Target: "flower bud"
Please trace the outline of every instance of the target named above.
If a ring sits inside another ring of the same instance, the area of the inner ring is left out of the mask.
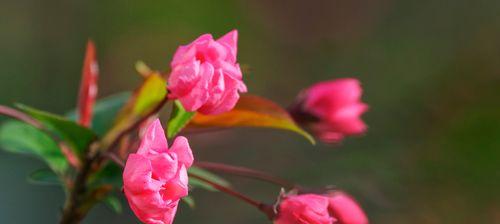
[[[290,111],[296,121],[309,127],[315,134],[319,138],[323,141],[329,143],[333,143],[340,142],[345,136],[361,134],[365,132],[367,127],[360,117],[369,108],[366,104],[361,102],[362,90],[358,80],[350,78],[345,78],[317,83],[302,92],[297,101]]]

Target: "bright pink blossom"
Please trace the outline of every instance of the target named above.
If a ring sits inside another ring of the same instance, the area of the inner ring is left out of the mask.
[[[188,194],[188,182],[187,169],[193,164],[193,156],[190,147],[186,138],[182,137],[177,137],[172,145],[169,149],[162,126],[158,119],[149,125],[143,138],[137,153],[130,154],[126,163],[123,174],[124,192],[131,208],[137,217],[143,222],[149,224],[171,224],[175,216],[179,200]]]
[[[239,92],[247,92],[246,86],[242,80],[242,73],[239,65],[236,60],[237,54],[237,40],[238,34],[235,29],[217,40],[214,40],[211,34],[204,34],[188,45],[180,46],[177,50],[171,63],[172,70],[168,81],[169,87],[169,97],[179,100],[187,111],[197,111],[206,114],[216,114],[226,112],[232,109],[235,105],[239,98]]]
[[[334,192],[327,195],[306,194],[298,195],[288,195],[284,197],[278,208],[278,214],[274,222],[276,224],[368,224],[368,220],[365,214],[359,205],[348,195],[342,192]]]
[[[366,104],[361,102],[362,89],[358,80],[351,78],[340,79],[322,82],[316,84],[304,91],[303,97],[300,110],[302,114],[307,114],[313,118],[311,124],[313,130],[319,138],[326,142],[338,142],[348,135],[353,135],[365,133],[367,127],[360,117],[369,108]]]
[[[277,224],[333,224],[336,219],[332,217],[328,209],[329,207],[329,199],[324,196],[312,194],[305,194],[301,195],[294,195],[286,196],[279,206],[278,211],[278,215],[274,223]]]
[[[356,202],[352,197],[342,192],[333,192],[329,197],[329,210],[332,215],[337,219],[339,224],[368,224],[368,219],[362,209]]]

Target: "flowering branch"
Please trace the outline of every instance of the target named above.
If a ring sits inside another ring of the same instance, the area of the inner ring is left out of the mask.
[[[126,101],[107,101],[108,107],[97,107],[96,101],[98,72],[95,48],[89,40],[86,53],[76,115],[78,122],[47,112],[20,107],[21,111],[0,105],[0,114],[20,120],[40,130],[18,124],[2,126],[0,130],[0,145],[14,152],[22,153],[27,152],[42,158],[60,178],[67,197],[63,208],[60,224],[79,224],[95,204],[106,199],[110,191],[117,188],[115,177],[123,177],[123,192],[137,218],[145,223],[172,223],[181,197],[188,195],[189,187],[188,176],[197,180],[199,185],[210,189],[214,188],[251,205],[267,215],[271,221],[281,224],[303,222],[328,223],[332,222],[366,224],[368,220],[361,209],[350,196],[333,191],[331,187],[320,189],[308,189],[282,178],[249,168],[210,162],[197,162],[193,165],[194,157],[187,138],[176,135],[184,129],[184,133],[193,133],[236,127],[257,127],[274,128],[292,131],[304,136],[314,144],[315,140],[304,128],[313,131],[317,138],[329,143],[339,142],[347,136],[365,133],[366,126],[360,117],[369,107],[360,101],[362,90],[358,80],[350,78],[318,83],[303,91],[288,111],[277,104],[264,98],[250,95],[239,95],[248,91],[237,58],[238,31],[234,30],[217,39],[209,34],[202,35],[190,44],[179,47],[170,63],[171,71],[163,74],[152,70],[142,63],[137,64],[138,71],[144,78],[143,82]],[[281,194],[275,204],[268,204],[250,197],[227,186],[223,180],[203,169],[269,182],[290,191]],[[166,136],[158,116],[159,111],[170,100],[176,101],[168,124]],[[103,165],[110,160],[124,168],[122,175],[117,169],[107,170]],[[71,166],[61,162],[60,149]],[[172,145],[168,145],[166,137],[173,141]],[[202,169],[190,169],[194,165]],[[58,150],[51,140],[58,144]],[[136,130],[141,134],[134,136]],[[41,179],[48,176],[37,176]]]

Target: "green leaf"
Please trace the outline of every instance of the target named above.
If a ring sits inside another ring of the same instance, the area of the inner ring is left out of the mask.
[[[193,117],[195,114],[195,112],[189,112],[185,110],[180,102],[176,100],[174,104],[173,110],[171,114],[170,120],[168,121],[167,128],[167,136],[169,139],[172,138],[178,134],[189,122]]]
[[[116,117],[121,108],[124,106],[131,94],[130,92],[123,92],[106,97],[97,101],[93,109],[93,118],[91,128],[98,136],[102,136],[111,128]],[[67,116],[71,121],[76,121],[76,114],[75,110],[68,112]]]
[[[222,186],[230,188],[231,184],[226,180],[206,170],[196,167],[191,167],[188,171],[189,174],[196,174],[194,175],[200,176],[210,181],[218,184]],[[219,191],[207,183],[206,183],[195,178],[189,178],[189,185],[194,188],[198,187],[206,190],[213,191]]]
[[[17,107],[26,113],[30,115],[35,119],[42,123],[47,129],[56,135],[69,144],[72,150],[80,157],[90,144],[90,143],[96,139],[96,136],[91,130],[79,125],[76,123],[65,118],[64,117],[47,112],[35,109],[24,105],[18,104]]]
[[[116,213],[120,214],[123,212],[123,208],[121,202],[118,198],[113,195],[108,195],[103,201],[104,204],[109,208]]]
[[[118,115],[111,130],[106,134],[102,141],[102,144],[104,148],[108,147],[124,132],[128,131],[133,125],[142,120],[157,108],[165,99],[167,93],[166,86],[166,81],[163,77],[156,73],[153,73],[147,77],[139,88],[135,90],[133,94],[129,99]]]
[[[31,173],[28,177],[28,182],[35,184],[46,185],[61,185],[61,182],[58,176],[52,171],[48,169],[40,169]]]
[[[95,173],[91,178],[89,182],[93,185],[95,186],[99,186],[108,184],[111,185],[117,189],[120,189],[123,185],[122,177],[123,169],[123,168],[116,164],[111,162],[108,162],[104,167]]]
[[[315,140],[312,136],[297,125],[286,110],[270,100],[260,97],[246,94],[248,95],[242,95],[236,105],[232,110],[225,113],[214,115],[205,115],[198,113],[196,114],[189,124],[189,128],[223,127],[258,127],[282,129],[292,131],[301,135],[311,142],[313,144],[315,144]]]
[[[63,173],[67,170],[68,166],[67,160],[56,143],[44,132],[32,126],[19,121],[10,120],[4,123],[0,127],[0,148],[1,148],[9,152],[31,155],[41,159],[47,163],[50,168],[59,174]]]
[[[184,203],[185,203],[192,209],[194,209],[196,206],[195,202],[193,198],[194,197],[188,196],[186,196],[181,199]]]

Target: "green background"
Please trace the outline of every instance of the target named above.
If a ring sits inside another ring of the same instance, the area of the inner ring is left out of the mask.
[[[96,42],[101,71],[99,97],[133,88],[141,78],[134,71],[134,61],[142,59],[156,69],[167,69],[172,55],[178,45],[187,43],[205,32],[219,36],[235,28],[240,31],[238,61],[246,67],[244,77],[250,92],[270,98],[286,106],[301,89],[318,81],[341,77],[355,77],[361,80],[365,89],[363,100],[370,104],[370,111],[363,117],[370,128],[365,136],[350,138],[336,146],[319,145],[314,147],[293,133],[258,129],[241,129],[189,137],[197,159],[243,165],[271,172],[309,186],[335,185],[353,194],[364,207],[373,223],[500,223],[500,23],[500,1],[490,0],[465,1],[353,0],[318,1],[289,0],[225,1],[111,1],[1,0],[0,8],[0,103],[10,105],[16,101],[61,114],[74,107],[86,40],[90,37]],[[0,152],[0,223],[56,223],[63,200],[63,191],[56,187],[36,186],[26,183],[26,177],[32,170],[45,166],[37,160]],[[268,223],[263,215],[251,207],[225,195],[194,191],[198,209],[181,206],[175,223]],[[248,180],[232,179],[238,189],[262,200],[272,201],[280,191],[276,187]],[[102,206],[93,210],[85,223],[139,223],[125,204],[125,213],[117,216]]]

